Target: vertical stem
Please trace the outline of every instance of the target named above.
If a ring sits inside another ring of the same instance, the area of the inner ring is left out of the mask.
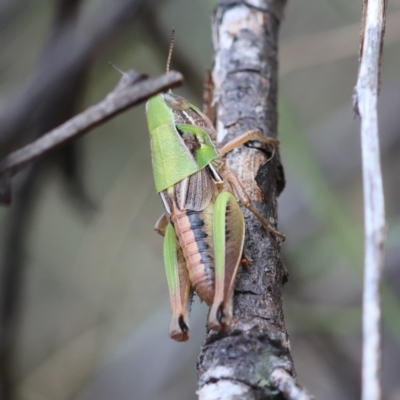
[[[381,387],[381,303],[380,292],[381,272],[384,260],[384,249],[386,225],[385,221],[384,200],[379,147],[377,100],[379,88],[379,72],[385,22],[386,0],[381,0],[364,0],[363,20],[364,24],[361,48],[359,73],[356,88],[356,104],[361,120],[362,163],[363,173],[365,236],[364,274],[363,307],[363,350],[362,373],[362,400],[378,400],[382,398]]]

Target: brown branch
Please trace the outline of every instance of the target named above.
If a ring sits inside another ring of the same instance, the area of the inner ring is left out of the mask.
[[[26,165],[51,151],[69,141],[80,136],[91,129],[127,109],[146,100],[153,95],[169,88],[177,86],[182,83],[183,79],[182,74],[172,71],[157,78],[142,81],[132,86],[123,82],[123,87],[119,84],[116,89],[107,95],[105,99],[56,128],[41,137],[34,142],[12,153],[3,160],[0,165],[0,178],[6,176],[12,176]],[[140,77],[137,73],[133,80]]]
[[[234,324],[225,332],[217,334],[209,332],[198,360],[199,396],[201,400],[210,400],[224,398],[257,399],[310,399],[295,381],[295,372],[282,310],[282,286],[287,275],[280,258],[280,242],[263,229],[259,221],[251,214],[244,210],[246,226],[245,254],[252,259],[252,266],[239,271],[234,298]],[[215,87],[215,102],[217,109],[217,142],[221,144],[250,129],[259,129],[266,135],[277,137],[277,44],[278,32],[286,0],[219,0],[213,22],[213,37],[215,52],[213,79]],[[274,225],[277,217],[276,198],[283,186],[282,168],[277,154],[267,163],[265,154],[258,150],[243,147],[227,155],[227,163],[236,172],[250,194],[259,212]]]
[[[364,0],[360,53],[360,62],[357,83],[355,89],[354,107],[361,118],[361,134],[364,204],[364,223],[365,227],[364,242],[364,277],[363,300],[363,349],[362,372],[362,400],[378,400],[382,398],[381,379],[381,273],[384,262],[386,227],[384,204],[384,199],[379,144],[378,118],[377,101],[379,90],[380,67],[385,26],[386,8],[387,0]]]

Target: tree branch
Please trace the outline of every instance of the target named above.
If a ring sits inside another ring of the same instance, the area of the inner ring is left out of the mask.
[[[355,89],[355,109],[361,117],[361,133],[365,228],[363,314],[363,350],[362,373],[362,400],[381,400],[381,298],[380,293],[381,271],[383,266],[386,228],[383,189],[379,145],[377,101],[379,89],[380,66],[385,26],[386,0],[364,0],[360,54],[360,62],[357,83]]]
[[[30,85],[14,100],[10,99],[0,114],[0,159],[19,146],[29,127],[36,122],[36,118],[43,102],[50,99],[56,93],[61,82],[66,82],[87,59],[93,57],[98,49],[126,24],[131,22],[139,7],[143,4],[145,0],[117,0],[112,2],[105,8],[94,13],[92,18],[86,21],[83,28],[78,30],[72,25],[64,24],[63,28],[53,32],[50,44],[41,60],[40,64],[32,75]]]
[[[282,287],[287,275],[280,258],[280,243],[263,229],[260,222],[251,214],[244,210],[246,226],[245,254],[252,259],[252,266],[239,271],[234,298],[234,322],[228,331],[218,334],[209,332],[198,360],[199,386],[198,396],[203,400],[236,398],[245,399],[309,399],[295,382],[295,373],[282,311]],[[286,0],[219,0],[213,22],[213,37],[215,52],[213,75],[217,113],[217,142],[221,144],[250,129],[259,129],[266,135],[277,137],[277,44],[278,32]],[[226,163],[237,173],[260,213],[267,217],[272,224],[276,222],[276,198],[283,186],[283,173],[278,154],[268,163],[264,154],[260,150],[243,147],[228,154]],[[254,176],[259,186],[255,185]],[[293,388],[297,388],[297,396]]]
[[[92,128],[104,122],[128,108],[146,100],[155,94],[171,87],[175,87],[182,83],[183,79],[182,74],[172,71],[157,78],[142,81],[132,86],[131,85],[139,79],[143,80],[143,76],[135,73],[132,75],[124,74],[129,79],[129,83],[121,81],[114,91],[107,95],[105,99],[69,120],[41,137],[34,142],[12,153],[3,160],[0,164],[0,179],[4,183],[8,182],[5,178],[13,175],[26,165],[60,146],[68,141],[80,136]],[[10,197],[3,194],[0,202],[9,203]],[[9,194],[9,191],[2,188],[1,193]]]

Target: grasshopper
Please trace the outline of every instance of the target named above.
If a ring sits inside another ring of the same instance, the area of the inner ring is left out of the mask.
[[[152,161],[156,190],[160,194],[165,211],[155,225],[155,230],[164,237],[163,254],[169,290],[172,313],[170,325],[170,337],[177,341],[186,341],[189,337],[188,307],[194,290],[210,308],[208,319],[208,328],[217,332],[226,329],[232,321],[232,299],[236,275],[242,258],[245,232],[245,224],[243,214],[236,199],[259,219],[265,229],[282,241],[286,238],[270,226],[268,222],[254,207],[242,184],[233,171],[226,166],[223,157],[227,153],[251,140],[257,140],[268,145],[276,146],[279,142],[275,139],[263,137],[258,130],[248,131],[218,149],[212,139],[216,137],[215,128],[208,117],[182,97],[169,92],[159,94],[149,99],[146,106],[147,119],[151,142]],[[172,40],[167,65],[168,72],[172,48]]]

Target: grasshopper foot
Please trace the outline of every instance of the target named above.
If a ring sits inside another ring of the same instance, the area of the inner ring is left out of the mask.
[[[186,324],[185,319],[183,315],[179,315],[177,318],[177,316],[173,316],[170,323],[170,337],[175,340],[181,342],[187,341],[189,338],[189,327],[187,323]]]
[[[228,306],[223,303],[217,305],[213,304],[210,311],[208,321],[208,329],[219,332],[219,331],[224,330],[228,328],[232,320],[232,310]]]

